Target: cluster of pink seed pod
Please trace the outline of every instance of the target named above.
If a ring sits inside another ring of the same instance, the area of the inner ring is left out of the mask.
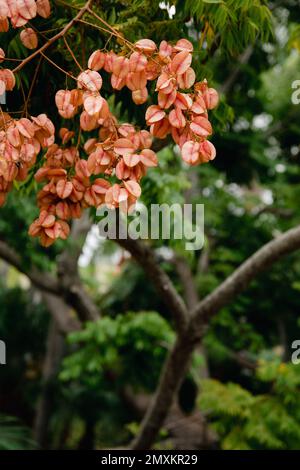
[[[129,52],[118,55],[113,52],[94,51],[90,57],[88,63],[89,68],[80,74],[77,80],[78,86],[76,90],[61,90],[57,93],[56,101],[59,112],[64,118],[72,118],[83,104],[83,110],[80,116],[80,124],[82,129],[88,131],[95,129],[100,126],[106,127],[110,113],[106,100],[101,96],[102,78],[99,72],[102,69],[111,74],[111,84],[114,89],[119,90],[126,86],[131,90],[133,101],[137,104],[144,104],[148,98],[147,82],[156,80],[156,88],[158,104],[151,105],[147,110],[145,118],[151,134],[157,138],[164,138],[170,134],[176,144],[180,147],[183,160],[190,165],[195,165],[206,162],[215,158],[216,151],[212,143],[207,139],[212,133],[212,127],[208,117],[208,111],[217,106],[219,99],[217,91],[209,87],[206,81],[195,83],[196,76],[191,66],[192,60],[193,45],[187,39],[181,39],[173,46],[165,41],[161,42],[159,48],[152,40],[143,39],[136,42]]]
[[[15,28],[24,26],[27,22],[34,18],[38,15],[44,18],[46,18],[50,15],[51,11],[49,0],[0,0],[0,32],[7,32],[9,28],[9,20],[10,20],[12,27]]]
[[[4,204],[8,192],[11,188],[14,180],[23,181],[27,178],[28,170],[35,164],[37,156],[40,152],[41,148],[46,148],[54,142],[55,127],[44,113],[36,117],[31,117],[31,119],[23,118],[16,120],[12,119],[7,113],[0,114],[0,205]]]
[[[31,236],[39,237],[42,245],[49,246],[58,238],[66,239],[70,231],[68,220],[72,218],[80,218],[83,209],[90,207],[98,207],[102,205],[111,208],[119,208],[127,213],[133,207],[141,193],[141,189],[138,181],[145,173],[147,168],[156,165],[157,161],[155,153],[150,148],[152,141],[149,131],[137,131],[129,124],[123,124],[113,131],[110,136],[106,135],[106,139],[100,143],[95,139],[89,139],[84,146],[85,150],[88,155],[88,159],[81,159],[76,147],[65,147],[52,144],[46,152],[44,165],[34,174],[37,182],[47,181],[38,194],[38,205],[40,209],[40,217],[33,222],[29,230]],[[63,145],[68,143],[75,134],[65,128],[61,128],[60,135]],[[111,184],[105,177],[97,177],[101,174],[107,177],[111,176],[113,172],[120,179],[120,183]]]
[[[42,245],[48,247],[58,238],[66,239],[69,234],[70,229],[67,221],[72,218],[80,218],[83,209],[90,207],[98,207],[102,205],[112,208],[118,207],[127,212],[135,203],[142,192],[137,180],[144,172],[146,167],[156,164],[155,154],[148,147],[151,143],[151,137],[147,131],[135,132],[133,127],[126,124],[119,127],[118,133],[108,138],[102,143],[97,143],[95,139],[89,139],[84,146],[89,159],[81,159],[76,147],[63,147],[56,144],[51,145],[46,152],[44,165],[36,172],[35,177],[37,182],[47,181],[38,194],[38,205],[40,209],[40,217],[31,224],[29,231],[30,236],[39,237]],[[106,176],[111,175],[113,170],[123,182],[112,184],[106,179],[97,177],[100,173]],[[67,144],[74,134],[66,128],[61,128],[60,135],[63,144]],[[131,160],[127,160],[121,155],[129,155],[129,151],[132,155]],[[142,150],[140,156],[136,153],[138,149]]]
[[[190,165],[196,165],[214,159],[216,154],[213,144],[207,139],[212,133],[212,127],[208,119],[208,111],[218,105],[218,93],[207,85],[206,81],[195,83],[195,72],[191,67],[193,46],[187,39],[181,39],[174,46],[163,40],[158,48],[152,40],[143,39],[132,45],[126,43],[126,50],[118,55],[113,52],[94,51],[88,60],[88,69],[81,72],[77,78],[77,89],[59,90],[54,98],[59,114],[66,119],[71,119],[80,112],[80,128],[84,131],[97,131],[97,136],[87,140],[84,145],[85,157],[80,154],[78,146],[69,144],[75,133],[66,128],[60,129],[61,145],[56,144],[54,138],[55,128],[45,114],[36,118],[15,120],[5,118],[0,126],[0,203],[3,203],[14,179],[25,180],[29,169],[34,165],[41,148],[46,148],[43,164],[35,173],[36,182],[44,184],[38,195],[39,218],[32,223],[29,230],[30,235],[39,238],[42,245],[49,246],[58,238],[65,239],[70,233],[69,219],[81,217],[82,209],[104,205],[110,208],[117,208],[130,213],[141,193],[140,180],[146,173],[148,168],[157,166],[158,162],[156,154],[151,148],[153,137],[162,139],[170,134],[176,144],[180,147],[183,160]],[[145,119],[150,130],[141,130],[128,123],[120,124],[110,110],[108,103],[101,95],[102,83],[101,68],[111,75],[111,86],[118,91],[126,86],[131,90],[134,103],[143,105],[148,99],[148,81],[156,81],[157,103],[147,107]],[[13,89],[15,82],[14,74],[8,69],[0,69],[0,92]],[[24,3],[33,13],[32,0],[16,0],[19,6]],[[34,4],[47,6],[45,2],[37,0]],[[0,62],[5,53],[0,49]],[[0,22],[1,18],[1,6],[5,0],[0,0]]]

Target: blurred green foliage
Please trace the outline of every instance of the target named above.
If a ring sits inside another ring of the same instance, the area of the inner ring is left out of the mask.
[[[227,450],[280,449],[298,450],[300,445],[300,407],[299,402],[300,368],[292,364],[282,364],[278,359],[273,361],[267,360],[260,360],[255,379],[260,382],[266,390],[263,394],[253,394],[239,385],[232,383],[222,384],[215,380],[203,381],[201,385],[202,391],[199,397],[199,407],[207,412],[213,425],[221,439],[222,448]]]
[[[133,394],[151,392],[155,390],[161,367],[174,338],[174,334],[168,324],[161,316],[154,312],[128,313],[113,318],[105,317],[94,323],[88,323],[83,331],[70,334],[68,338],[69,348],[69,355],[64,359],[60,375],[60,379],[63,385],[63,394],[67,404],[64,411],[68,410],[73,422],[79,423],[86,419],[96,425],[96,442],[100,445],[117,445],[130,437],[128,423],[134,422],[138,419],[129,403],[124,404],[124,399],[128,385]],[[124,432],[116,431],[121,427]]]
[[[30,430],[20,425],[16,419],[14,418],[3,415],[0,415],[0,450],[25,450],[34,449],[35,445],[30,436]]]
[[[80,344],[80,349],[74,352],[64,360],[63,367],[60,377],[62,381],[79,380],[101,393],[107,373],[111,374],[117,387],[128,382],[134,387],[142,388],[149,391],[154,390],[163,360],[173,341],[173,333],[168,324],[161,316],[154,312],[131,313],[116,316],[114,319],[107,317],[93,323],[88,323],[83,331],[72,333],[68,337],[69,344]]]

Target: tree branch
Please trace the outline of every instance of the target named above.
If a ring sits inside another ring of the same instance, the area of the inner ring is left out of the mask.
[[[94,321],[100,317],[98,308],[89,294],[85,289],[80,278],[78,271],[78,259],[81,253],[83,244],[91,225],[90,221],[85,217],[73,223],[72,230],[72,243],[68,245],[65,250],[60,256],[58,263],[58,269],[57,278],[39,270],[35,267],[26,268],[22,262],[20,255],[17,253],[5,242],[0,240],[0,258],[12,265],[20,272],[26,275],[35,287],[47,294],[51,294],[61,299],[62,304],[63,300],[77,312],[80,321]]]
[[[41,47],[34,52],[29,56],[22,61],[13,71],[13,73],[17,73],[18,72],[29,62],[35,57],[40,54],[42,53],[56,41],[64,36],[67,32],[74,24],[77,20],[81,18],[90,7],[92,3],[93,0],[88,0],[85,5],[78,13],[61,31],[51,38]]]
[[[237,65],[227,79],[219,89],[220,93],[222,93],[227,94],[231,89],[235,83],[242,69],[242,67],[248,63],[253,53],[254,49],[253,45],[249,45],[241,55],[239,56]]]
[[[134,450],[142,450],[149,449],[152,445],[156,437],[168,414],[174,399],[178,392],[181,384],[186,374],[190,359],[195,346],[188,336],[185,334],[178,337],[173,348],[168,357],[164,366],[156,393],[152,401],[142,422],[140,430],[138,434],[131,444],[130,448]]]
[[[269,267],[282,257],[300,249],[300,225],[299,227],[290,230],[265,245],[240,266],[231,276],[201,302],[197,306],[192,314],[188,327],[183,333],[179,333],[176,341],[165,363],[157,390],[153,400],[142,422],[140,432],[133,441],[131,447],[133,449],[147,449],[151,447],[168,413],[185,375],[194,350],[203,337],[209,321],[219,310],[232,301],[234,297],[242,292],[258,274]]]
[[[192,322],[195,328],[203,324],[207,324],[211,317],[226,305],[230,303],[232,299],[242,292],[259,273],[265,270],[282,257],[300,248],[300,225],[284,233],[268,243],[261,248],[247,260],[230,276],[217,288],[201,302],[197,306],[192,314],[193,318]]]
[[[34,437],[40,448],[46,448],[49,441],[47,438],[48,437],[49,423],[54,402],[54,385],[64,353],[64,339],[53,317],[49,327],[46,348],[46,354],[44,360],[42,378],[42,387],[41,394],[38,401],[34,423]]]
[[[176,253],[171,261],[174,264],[182,285],[185,302],[189,311],[195,308],[199,301],[199,298],[192,271],[187,260],[182,256],[177,256]]]
[[[26,275],[35,286],[43,291],[45,291],[54,294],[58,294],[60,289],[58,281],[52,276],[46,273],[41,271],[34,267],[27,269],[23,266],[20,256],[10,247],[4,241],[0,240],[0,257],[5,261],[16,268],[20,272]]]
[[[81,321],[94,321],[100,318],[99,311],[97,306],[82,284],[78,270],[78,260],[82,252],[82,248],[92,224],[87,214],[86,214],[79,219],[73,221],[71,232],[70,242],[59,257],[57,265],[57,274],[64,297],[68,304],[72,306],[76,311]]]
[[[160,295],[165,304],[169,309],[174,318],[177,331],[183,331],[186,329],[188,322],[188,313],[182,298],[177,292],[172,282],[169,277],[161,267],[156,257],[155,251],[147,244],[139,240],[134,240],[128,237],[127,239],[116,239],[117,243],[131,254],[142,267],[148,276],[152,281],[157,291]]]
[[[81,329],[81,324],[79,320],[72,313],[71,309],[61,297],[51,294],[43,293],[43,297],[45,301],[47,307],[60,333],[66,335],[70,333]]]

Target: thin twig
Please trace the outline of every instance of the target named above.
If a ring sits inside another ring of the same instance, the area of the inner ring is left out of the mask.
[[[68,76],[74,80],[77,81],[77,78],[75,77],[70,73],[63,69],[59,66],[47,56],[42,52],[41,51],[41,55],[55,67],[67,76]]]
[[[110,29],[112,33],[128,46],[130,49],[135,50],[133,44],[121,35],[118,31],[102,18],[98,15],[92,10],[91,10],[88,6],[87,11],[91,14],[101,22],[108,28]]]
[[[82,67],[76,58],[74,54],[69,45],[65,36],[63,36],[63,39],[68,50],[71,56],[78,67],[82,72],[83,70],[83,68]]]
[[[27,117],[28,111],[28,104],[34,87],[37,77],[40,67],[42,60],[42,54],[39,59],[39,61],[35,70],[34,74],[29,91],[25,101],[24,105],[23,114],[24,112]]]
[[[76,16],[63,28],[63,30],[58,33],[46,42],[42,47],[38,49],[33,53],[21,62],[13,71],[13,73],[17,73],[18,72],[29,62],[34,58],[43,52],[55,42],[66,34],[78,19],[80,19],[89,9],[91,5],[93,0],[88,0],[84,7],[80,10]]]
[[[111,35],[112,36],[115,34],[112,31],[95,24],[82,19],[75,20],[82,24],[83,24],[87,25]]]

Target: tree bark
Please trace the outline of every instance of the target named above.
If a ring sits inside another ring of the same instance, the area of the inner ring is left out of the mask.
[[[59,257],[57,271],[57,276],[47,273],[36,268],[35,266],[29,267],[24,264],[20,255],[16,252],[4,241],[0,239],[0,258],[16,268],[20,272],[26,275],[33,285],[45,293],[49,293],[61,298],[71,307],[73,308],[82,322],[89,321],[94,321],[100,318],[100,313],[97,306],[83,285],[78,272],[78,260],[87,235],[91,227],[91,223],[86,215],[80,219],[73,222],[71,233],[71,242],[67,245],[65,250]]]
[[[150,448],[154,442],[184,378],[193,352],[202,339],[211,318],[222,308],[231,302],[233,298],[242,292],[258,274],[269,267],[282,257],[300,248],[300,226],[299,226],[284,233],[280,236],[266,244],[247,260],[213,292],[196,305],[187,328],[178,332],[177,339],[164,365],[157,391],[142,422],[140,431],[131,444],[131,448],[137,450]]]
[[[48,448],[48,437],[49,419],[51,415],[56,376],[63,356],[64,348],[64,338],[61,334],[55,321],[52,320],[49,327],[45,359],[44,363],[42,380],[43,380],[41,396],[38,402],[34,426],[34,437],[40,448]]]
[[[148,245],[139,240],[133,240],[129,236],[125,239],[118,239],[117,242],[120,246],[127,250],[137,261],[142,267],[147,275],[152,281],[161,298],[170,311],[174,319],[177,331],[181,331],[185,330],[188,324],[188,312],[182,297],[178,294],[172,282],[169,277],[161,267],[159,262],[157,259],[155,251]]]
[[[149,449],[152,445],[162,425],[168,414],[174,399],[185,376],[195,344],[190,340],[189,335],[185,334],[178,337],[173,348],[168,357],[164,366],[156,393],[142,422],[140,431],[130,446],[134,450],[138,450]]]

